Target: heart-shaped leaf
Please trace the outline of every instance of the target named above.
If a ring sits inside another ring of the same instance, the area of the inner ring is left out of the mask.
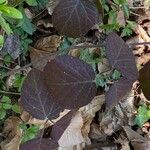
[[[61,108],[57,105],[56,105],[55,101],[53,101],[49,90],[47,88],[44,83],[43,77],[43,73],[41,71],[34,69],[31,70],[33,71],[30,71],[23,85],[21,93],[21,103],[24,109],[28,112],[34,117],[40,119],[44,119],[56,117],[58,116],[61,110]]]
[[[58,148],[58,144],[55,142],[49,139],[39,138],[35,139],[34,139],[27,142],[22,145],[21,144],[20,150],[56,150]]]
[[[45,76],[45,82],[47,85],[50,91],[51,91],[52,97],[61,107],[71,109],[75,109],[88,104],[94,97],[96,94],[95,74],[95,73],[91,66],[83,61],[77,58],[67,55],[69,56],[59,56],[54,59],[45,66],[43,75]]]
[[[125,78],[121,78],[120,80],[116,82],[111,86],[109,90],[106,94],[106,105],[107,107],[111,107],[115,105],[118,101],[123,100],[124,96],[126,96],[127,93],[130,92],[130,91],[132,87],[133,82],[129,80],[128,80]]]
[[[144,67],[140,70],[139,75],[140,73],[139,78],[140,84],[143,92],[145,96],[149,101],[150,99],[150,61],[146,63]]]
[[[115,33],[110,33],[106,39],[106,50],[107,56],[112,67],[117,69],[121,72],[122,76],[123,76],[130,80],[135,81],[138,77],[138,72],[137,70],[134,56],[132,52],[128,46],[121,37],[120,37]]]
[[[110,63],[113,69],[115,69],[119,70],[123,77],[117,82],[113,83],[115,84],[111,86],[109,90],[106,94],[106,103],[108,107],[109,107],[115,104],[119,101],[122,100],[125,95],[131,90],[133,82],[138,78],[138,71],[136,67],[136,62],[135,64],[134,56],[132,52],[129,48],[127,44],[123,41],[123,39],[119,37],[116,33],[110,33],[106,39],[106,52]]]
[[[98,23],[99,19],[99,14],[97,9],[93,3],[88,0],[61,0],[54,10],[52,16],[53,23],[57,30],[62,34],[72,37],[77,37],[82,36],[88,32],[90,28],[91,28],[96,24]]]

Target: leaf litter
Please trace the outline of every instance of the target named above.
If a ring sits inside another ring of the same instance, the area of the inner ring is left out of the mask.
[[[7,150],[18,149],[24,150],[29,149],[37,149],[41,150],[54,149],[64,150],[101,149],[117,149],[127,150],[133,148],[139,150],[148,150],[150,146],[148,135],[149,135],[149,125],[143,125],[143,128],[137,127],[134,121],[135,115],[137,115],[137,109],[140,105],[149,104],[149,88],[144,87],[149,80],[149,75],[146,71],[148,67],[147,63],[150,59],[149,55],[149,46],[141,45],[131,47],[132,43],[141,42],[149,42],[149,24],[144,21],[144,17],[138,17],[139,24],[134,28],[136,33],[125,42],[115,33],[108,34],[105,40],[106,55],[103,51],[103,48],[98,48],[101,51],[97,53],[97,48],[89,48],[73,49],[69,52],[69,56],[54,56],[36,64],[32,65],[33,69],[28,73],[22,88],[21,95],[21,101],[19,101],[22,105],[24,110],[21,116],[22,120],[28,124],[39,125],[42,132],[47,130],[47,128],[51,130],[50,134],[48,138],[43,138],[40,133],[37,138],[29,141],[21,145],[21,140],[22,132],[20,128],[17,128],[21,121],[19,118],[8,118],[5,123],[8,121],[10,126],[4,124],[2,135],[7,135],[5,140],[1,143],[1,149]],[[58,1],[53,0],[48,6],[48,13],[53,17],[47,23],[45,18],[39,19],[35,24],[43,33],[44,37],[37,37],[30,49],[30,58],[32,62],[50,53],[57,52],[62,42],[64,37],[56,34],[58,33],[53,30],[47,33],[47,29],[53,28],[53,24],[60,33],[64,35],[76,37],[85,35],[94,25],[101,22],[98,17],[99,13],[95,6],[89,1],[80,0],[83,6],[81,9],[76,1],[70,1],[75,11],[72,15],[76,16],[74,20],[70,19],[65,24],[66,18],[72,14],[70,12],[65,15],[66,11],[74,11],[67,6],[69,2],[66,0],[65,4],[62,0],[58,5]],[[95,70],[98,74],[109,75],[115,69],[121,72],[121,77],[116,81],[105,78],[103,80],[108,82],[104,91],[102,86],[96,90],[95,75],[92,67],[88,64],[94,56],[102,56],[101,60],[94,59]],[[118,11],[117,17],[121,26],[125,25],[126,21],[122,11]],[[84,53],[88,49],[91,55],[87,55],[86,63],[76,58],[80,58],[81,51]],[[139,64],[138,69],[143,67],[139,73],[139,79],[141,88],[139,91],[139,83],[136,84],[136,88],[133,87],[138,77],[138,72],[135,64]],[[19,57],[18,47],[14,54],[12,49],[7,52],[15,59]],[[87,44],[87,40],[83,39],[76,42],[76,46]],[[85,8],[84,19],[77,13],[78,8],[82,12]],[[145,15],[148,13],[148,1],[144,1],[144,6],[146,9]],[[131,7],[135,7],[136,2],[130,1]],[[78,29],[76,23],[81,23]],[[15,124],[9,123],[14,120]],[[60,10],[62,10],[62,15],[60,16]],[[61,23],[59,17],[63,18]],[[42,21],[42,28],[39,22]],[[29,14],[33,11],[29,9]],[[10,125],[16,129],[14,131]],[[95,18],[90,17],[94,14]],[[136,63],[134,59],[134,54],[136,59]],[[62,112],[67,108],[69,110]],[[35,14],[31,14],[33,18]],[[133,48],[133,56],[131,48]],[[103,112],[107,109],[107,113]]]

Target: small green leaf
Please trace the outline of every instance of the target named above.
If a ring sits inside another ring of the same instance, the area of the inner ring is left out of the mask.
[[[98,74],[97,73],[95,81],[97,86],[98,88],[98,86],[103,87],[105,86],[105,81],[102,75]]]
[[[2,105],[3,109],[8,110],[12,108],[12,105],[10,104],[5,103],[3,104]]]
[[[4,38],[1,34],[0,36],[0,47],[2,47],[4,43]]]
[[[19,105],[15,104],[13,105],[12,106],[12,110],[16,113],[21,114],[21,110]]]
[[[31,23],[32,20],[27,17],[25,13],[23,8],[21,6],[19,10],[22,12],[23,18],[24,19],[20,20],[18,27],[19,26],[27,33],[31,35],[32,35],[35,30],[36,30],[35,26]]]
[[[9,25],[4,18],[0,15],[0,24],[3,30],[9,35],[12,33],[13,33]]]
[[[20,11],[13,7],[11,7],[4,5],[0,5],[0,11],[5,15],[12,18],[18,19],[22,19],[23,17]]]
[[[11,103],[11,99],[7,96],[3,96],[2,99],[2,101],[1,102],[10,104]]]
[[[135,124],[139,125],[141,128],[143,124],[150,119],[150,118],[148,114],[149,110],[148,112],[147,106],[143,105],[144,106],[140,106],[138,109],[138,113],[135,119]]]
[[[5,55],[4,58],[4,62],[6,65],[10,65],[12,59],[10,55]]]
[[[31,6],[37,6],[37,4],[38,4],[36,0],[26,0],[26,3]]]
[[[6,116],[6,110],[2,109],[0,111],[0,120],[4,119]]]
[[[6,2],[6,0],[0,0],[0,4],[2,4]]]
[[[121,73],[117,70],[115,69],[112,75],[112,77],[115,81],[116,80],[120,79],[121,75]]]

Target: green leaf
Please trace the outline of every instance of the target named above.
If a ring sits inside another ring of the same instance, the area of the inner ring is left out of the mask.
[[[6,2],[6,0],[0,0],[0,4],[2,4]]]
[[[25,76],[23,76],[20,74],[16,74],[15,76],[14,85],[13,86],[19,89],[17,90],[20,92],[25,78]]]
[[[21,110],[19,105],[15,104],[13,105],[12,106],[12,110],[16,113],[21,114]]]
[[[2,109],[0,111],[0,120],[4,119],[6,116],[6,111]]]
[[[37,6],[37,4],[38,4],[36,0],[26,0],[26,3],[31,6]]]
[[[4,5],[0,5],[0,11],[5,15],[12,18],[18,19],[22,19],[23,17],[20,11],[13,7],[6,6]]]
[[[19,25],[24,31],[31,35],[32,35],[35,30],[36,30],[35,26],[31,23],[31,19],[28,18],[25,13],[23,8],[21,6],[20,9],[21,13],[22,11],[23,18],[24,19],[20,20]]]
[[[116,80],[120,79],[121,75],[121,73],[117,70],[115,69],[112,75],[112,77],[115,81]]]
[[[133,33],[131,29],[127,27],[126,27],[122,30],[121,37],[129,36]]]
[[[144,106],[140,106],[138,109],[138,113],[135,119],[135,124],[139,125],[141,128],[143,124],[150,119],[149,114],[148,116],[149,113],[147,112],[149,112],[147,108],[147,106],[143,105]]]
[[[3,109],[8,110],[12,108],[12,105],[10,104],[5,103],[3,104],[2,105]]]
[[[11,99],[7,96],[3,96],[2,99],[2,101],[1,102],[10,104],[11,103]]]
[[[23,131],[22,143],[26,142],[36,137],[39,130],[40,129],[39,126],[33,125],[28,128],[27,128],[25,124],[20,127],[24,130]]]
[[[9,25],[4,18],[0,15],[0,24],[3,30],[9,35],[12,33],[13,33]]]
[[[6,65],[10,65],[12,59],[10,55],[5,55],[4,58],[4,62]]]
[[[4,38],[1,34],[0,36],[0,47],[2,47],[4,43]]]
[[[97,87],[100,86],[100,87],[104,87],[105,85],[105,81],[102,75],[98,74],[96,76],[95,82]]]

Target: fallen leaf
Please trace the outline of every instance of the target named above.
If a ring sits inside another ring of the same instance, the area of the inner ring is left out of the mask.
[[[50,35],[52,36],[45,37],[38,39],[34,45],[34,49],[35,48],[39,50],[47,51],[48,52],[53,52],[57,51],[57,49],[59,46],[61,42],[61,36],[55,35]]]
[[[0,143],[1,149],[4,150],[19,150],[19,146],[21,142],[22,132],[20,128],[18,128],[21,123],[22,122],[20,118],[16,117],[9,117],[4,123],[3,134],[6,135],[6,139]]]
[[[104,73],[110,70],[111,70],[111,69],[108,59],[104,58],[103,60],[102,58],[102,61],[98,63],[98,69],[99,73]]]
[[[99,110],[100,110],[105,101],[105,96],[103,95],[99,95],[94,98],[91,103],[86,106],[83,107],[79,109],[79,110],[76,114],[72,119],[70,124],[64,132],[58,142],[59,144],[59,150],[74,150],[74,148],[77,150],[81,150],[85,147],[85,143],[88,144],[90,144],[91,143],[89,138],[88,136],[90,129],[90,125],[92,121],[95,116],[95,113]]]
[[[49,53],[50,52],[39,50],[40,49],[36,49],[32,47],[30,47],[30,54],[31,62],[33,62],[40,59],[40,58],[44,58],[43,57],[48,55]],[[33,67],[37,69],[42,71],[46,65],[48,61],[50,61],[55,58],[55,55],[50,56],[47,60],[46,58],[42,61],[40,61],[36,63],[33,64]]]
[[[1,53],[4,55],[8,54],[6,53],[10,54],[10,56],[14,59],[16,59],[20,54],[21,53],[20,48],[21,48],[19,36],[18,36],[14,34],[10,35],[7,35],[4,45],[1,51],[0,52]]]

